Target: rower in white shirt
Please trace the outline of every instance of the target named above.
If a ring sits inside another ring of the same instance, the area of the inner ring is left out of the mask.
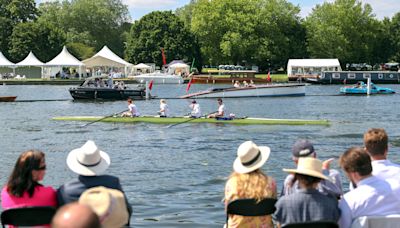
[[[380,216],[400,214],[400,199],[392,189],[391,185],[386,181],[372,175],[372,167],[370,158],[363,148],[349,148],[340,158],[340,165],[350,180],[356,188],[350,191],[343,196],[339,203],[339,207],[341,210],[341,216],[338,223],[339,223],[340,228],[350,228],[353,222],[357,217],[366,216]]]
[[[195,101],[197,100],[193,100],[190,105],[190,107],[192,110],[190,114],[190,117],[193,118],[200,118],[202,114],[201,113],[200,105]]]
[[[160,102],[160,110],[158,112],[161,118],[162,117],[169,117],[169,108],[167,104],[165,99],[161,99]]]
[[[219,106],[218,107],[218,111],[214,113],[207,116],[207,118],[211,118],[224,117],[225,113],[225,104],[224,106],[223,102],[221,98],[218,98],[217,101]]]

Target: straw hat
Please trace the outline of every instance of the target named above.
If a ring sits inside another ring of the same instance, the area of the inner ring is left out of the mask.
[[[121,191],[100,186],[98,187],[91,188],[82,193],[79,199],[79,203],[87,205],[91,207],[93,211],[97,214],[101,222],[103,228],[113,228],[122,227],[127,224],[128,224],[129,216],[124,195]]]
[[[72,150],[68,155],[67,160],[67,164],[70,169],[74,172],[80,175],[89,176],[95,176],[100,174],[108,168],[110,164],[110,158],[108,154],[104,152],[99,150],[99,149],[92,140],[88,140],[82,147]]]
[[[234,160],[233,168],[235,172],[244,174],[245,173],[249,173],[260,168],[268,159],[270,154],[270,148],[266,146],[257,146],[254,142],[250,141],[246,141],[239,146],[237,152],[237,157],[235,161]]]
[[[283,171],[291,173],[296,173],[305,175],[319,178],[328,180],[330,179],[326,176],[322,174],[322,162],[319,160],[315,158],[311,157],[300,157],[298,161],[297,169],[283,169]]]

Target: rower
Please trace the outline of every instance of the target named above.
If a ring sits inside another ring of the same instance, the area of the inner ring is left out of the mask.
[[[158,112],[161,118],[162,117],[168,117],[169,115],[169,108],[167,104],[165,99],[161,99],[160,102],[160,110]]]
[[[215,113],[208,115],[207,118],[211,118],[224,117],[225,113],[225,104],[224,106],[223,102],[221,98],[218,98],[217,101],[219,106],[218,107],[218,111]]]
[[[136,117],[140,116],[140,114],[137,107],[134,103],[133,99],[130,98],[127,100],[128,104],[128,111],[123,113],[122,116],[123,117]]]
[[[195,101],[197,100],[193,100],[190,105],[190,107],[192,110],[190,114],[190,118],[200,118],[201,116],[201,112],[200,105]]]

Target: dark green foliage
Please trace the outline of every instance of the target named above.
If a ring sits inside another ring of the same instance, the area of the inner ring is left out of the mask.
[[[170,11],[166,11],[162,12],[158,11],[146,15],[141,19],[133,24],[127,41],[127,45],[125,53],[128,61],[135,63],[144,62],[153,62],[160,67],[162,64],[161,48],[164,48],[167,60],[167,63],[176,59],[181,59],[187,62],[193,60],[191,59],[196,58],[196,66],[201,66],[201,61],[196,40],[189,30],[185,27],[182,21]]]

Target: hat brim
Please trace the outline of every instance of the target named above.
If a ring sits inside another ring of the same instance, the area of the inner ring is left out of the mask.
[[[236,158],[233,165],[233,168],[235,172],[245,174],[245,173],[249,173],[262,167],[264,164],[268,159],[270,155],[270,148],[266,146],[259,146],[258,148],[261,154],[259,160],[255,162],[252,166],[245,166],[241,163],[240,158]]]
[[[290,173],[296,173],[310,176],[320,178],[320,179],[331,180],[326,176],[324,175],[319,172],[312,170],[306,170],[290,169],[283,169],[283,171]]]
[[[92,167],[85,166],[79,163],[77,159],[77,154],[81,152],[81,148],[80,148],[72,150],[68,155],[67,158],[67,166],[74,172],[80,175],[87,176],[94,176],[98,175],[102,173],[109,167],[110,163],[110,158],[108,154],[103,151],[100,151],[101,160],[100,163],[95,166],[90,166]]]

